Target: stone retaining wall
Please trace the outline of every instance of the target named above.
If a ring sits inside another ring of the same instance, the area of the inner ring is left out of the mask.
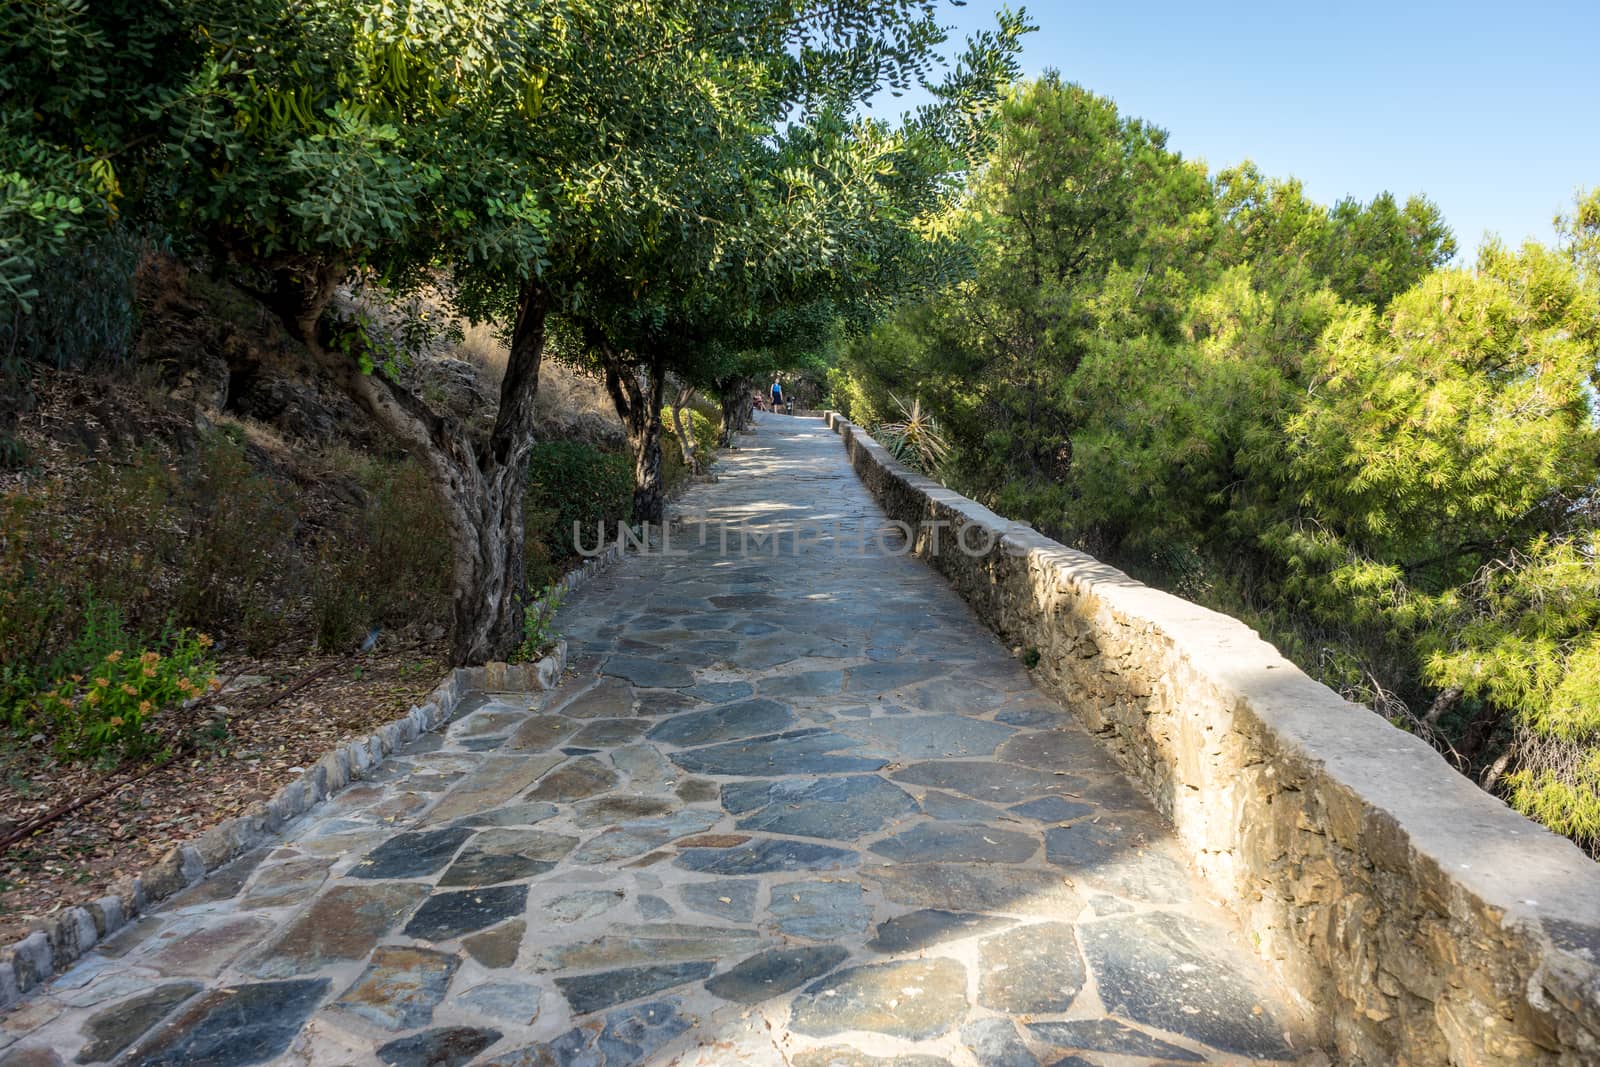
[[[1239,621],[1158,591],[903,468],[858,427],[830,412],[827,423],[842,436],[855,469],[892,520],[907,524],[915,552],[947,577],[978,614],[1013,646],[1038,652],[1037,672],[1110,747],[1173,822],[1195,866],[1241,922],[1344,1063],[1373,1065],[1600,1064],[1600,868],[1575,846],[1515,813],[1455,772],[1431,747],[1312,680]]]

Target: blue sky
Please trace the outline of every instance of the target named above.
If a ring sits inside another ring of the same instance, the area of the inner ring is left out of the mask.
[[[1569,206],[1576,187],[1600,185],[1600,0],[1493,4],[1472,0],[1449,4],[1340,0],[1228,3],[1055,2],[1026,5],[1039,30],[1026,38],[1022,64],[1030,76],[1049,68],[1117,102],[1121,110],[1169,130],[1171,147],[1216,169],[1251,157],[1270,175],[1299,177],[1312,197],[1327,204],[1351,194],[1365,200],[1387,189],[1401,198],[1418,191],[1438,203],[1468,259],[1487,230],[1515,244],[1528,237],[1549,241],[1553,213]],[[997,2],[973,0],[964,8],[945,7],[943,21],[953,26],[951,47],[972,28],[992,24]],[[874,108],[892,113],[912,98]]]

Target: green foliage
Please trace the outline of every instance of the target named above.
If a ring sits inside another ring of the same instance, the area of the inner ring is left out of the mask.
[[[19,305],[0,324],[0,353],[7,353],[0,365],[0,374],[23,379],[35,364],[61,369],[85,369],[112,366],[125,361],[130,354],[136,316],[133,277],[143,244],[124,231],[110,231],[40,264],[26,314]]]
[[[909,409],[900,398],[894,397],[900,417],[897,421],[879,424],[872,431],[899,462],[925,474],[936,474],[950,455],[950,446],[936,420],[922,408],[920,399],[914,400]]]
[[[1472,269],[1447,267],[1456,247],[1433,205],[1419,198],[1317,206],[1296,182],[1266,179],[1249,163],[1211,176],[1167,150],[1162,132],[1118,115],[1109,102],[1047,77],[1006,97],[993,152],[954,225],[977,249],[969,274],[844,347],[844,369],[830,378],[836,402],[861,423],[884,419],[895,394],[921,397],[952,439],[943,477],[992,506],[1259,627],[1316,676],[1433,742],[1464,770],[1493,779],[1517,807],[1600,853],[1600,660],[1596,544],[1600,463],[1600,196],[1586,193],[1559,223],[1555,247],[1486,245]]]
[[[703,467],[709,465],[714,458],[720,439],[720,430],[716,422],[704,411],[692,406],[687,406],[682,410],[681,418],[694,446],[697,460]],[[675,434],[673,409],[664,406],[659,414],[666,432]]]
[[[577,535],[586,549],[593,549],[598,535],[610,540],[618,521],[628,521],[634,482],[629,458],[574,441],[550,441],[537,444],[530,453],[526,508],[529,516],[528,537],[530,545],[543,545],[552,561],[568,560],[577,554]]]
[[[554,641],[557,636],[553,623],[562,601],[561,592],[555,585],[545,587],[535,602],[525,611],[523,637],[510,662],[531,662],[541,657]]]
[[[157,507],[171,517],[160,528],[181,530],[181,536],[163,546],[164,554],[177,562],[177,580],[172,591],[172,612],[184,623],[217,632],[226,629],[240,634],[253,652],[263,650],[284,637],[284,573],[297,567],[294,538],[299,524],[295,486],[260,470],[241,443],[224,433],[204,436],[188,471],[162,470],[166,498]],[[149,522],[160,522],[155,513],[146,512]]]
[[[250,642],[270,643],[282,633],[285,593],[295,578],[293,536],[297,522],[294,500],[285,484],[259,472],[247,459],[244,447],[225,434],[214,432],[201,436],[192,455],[178,462],[155,446],[93,464],[84,473],[42,479],[6,499],[4,530],[6,565],[0,568],[0,597],[15,664],[48,662],[85,624],[96,603],[115,608],[134,636],[157,634],[169,618],[181,625],[244,636]]]
[[[451,545],[436,494],[424,470],[413,460],[361,459],[352,463],[350,472],[364,499],[364,506],[319,545],[318,557],[309,581],[312,617],[319,647],[328,650],[348,650],[373,626],[392,629],[444,619],[449,614]]]
[[[170,0],[37,0],[0,5],[0,164],[0,324],[19,333],[18,316],[33,310],[42,294],[49,301],[56,271],[78,269],[78,256],[102,243],[107,226],[125,220],[142,198],[160,147],[159,132],[166,122],[163,110],[172,100],[196,50],[188,12]],[[55,312],[70,319],[70,309]]]
[[[58,756],[65,759],[114,761],[158,755],[163,742],[151,721],[182,702],[199,698],[218,681],[210,655],[211,640],[205,634],[165,627],[141,652],[139,640],[129,634],[117,609],[95,606],[86,613],[82,631],[45,674],[50,680],[28,704],[22,730],[44,732]]]

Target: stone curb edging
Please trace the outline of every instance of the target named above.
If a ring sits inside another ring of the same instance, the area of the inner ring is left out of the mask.
[[[99,943],[158,903],[199,882],[220,867],[272,838],[290,821],[370,774],[396,749],[450,722],[463,696],[471,692],[530,692],[554,689],[567,665],[567,643],[562,639],[551,654],[532,664],[493,663],[478,667],[452,669],[422,703],[363,738],[351,740],[323,754],[314,765],[267,800],[255,804],[243,814],[222,821],[193,840],[175,847],[153,866],[118,884],[110,894],[88,905],[67,908],[0,953],[0,1012],[11,1007],[29,992],[65,970]],[[623,546],[615,543],[554,584],[563,598],[623,558]]]
[[[870,435],[834,412],[826,423],[842,437],[853,467],[890,518],[908,524],[913,551],[946,577],[981,618],[1011,644],[1038,651],[1037,673],[1114,753],[1172,821],[1192,863],[1255,939],[1256,951],[1277,971],[1324,1042],[1351,1064],[1544,1064],[1569,1067],[1600,1062],[1600,867],[1569,842],[1524,818],[1456,772],[1427,744],[1314,681],[1241,622],[1149,587],[902,467]],[[949,548],[958,536],[984,547],[976,554]],[[939,552],[935,522],[949,524]]]

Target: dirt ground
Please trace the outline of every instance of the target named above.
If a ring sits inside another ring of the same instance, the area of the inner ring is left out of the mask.
[[[349,657],[282,657],[224,662],[220,675],[234,680],[214,705],[189,712],[172,730],[193,739],[161,764],[129,764],[109,773],[102,768],[57,763],[42,743],[0,748],[0,836],[83,797],[99,796],[0,852],[0,946],[25,935],[33,921],[104,896],[115,881],[138,872],[175,846],[268,797],[335,745],[367,734],[404,713],[437,685],[445,670],[445,644],[440,643],[411,645]]]

